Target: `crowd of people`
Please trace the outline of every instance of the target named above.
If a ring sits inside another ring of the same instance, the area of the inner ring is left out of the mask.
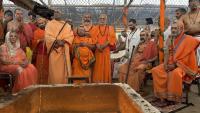
[[[0,47],[0,72],[7,72],[12,74],[16,77],[13,92],[17,92],[31,85],[40,84],[64,84],[68,83],[68,77],[90,77],[90,83],[112,83],[112,78],[114,77],[118,78],[118,82],[127,83],[136,91],[140,93],[143,87],[146,71],[151,69],[153,80],[153,85],[154,93],[160,106],[173,103],[180,102],[182,95],[182,85],[183,81],[190,83],[198,73],[198,69],[199,57],[199,52],[197,48],[199,47],[200,25],[200,17],[199,12],[200,0],[189,0],[189,5],[190,11],[187,12],[184,8],[178,8],[175,13],[176,20],[170,21],[166,16],[165,23],[165,32],[161,33],[159,29],[152,29],[149,27],[142,29],[137,28],[137,21],[134,19],[129,19],[128,25],[129,27],[129,31],[122,31],[120,37],[116,38],[116,33],[114,27],[108,24],[108,16],[105,14],[100,14],[97,25],[92,22],[92,15],[89,13],[84,14],[82,18],[82,22],[79,26],[74,27],[71,20],[61,20],[62,13],[58,10],[54,12],[53,20],[47,20],[41,17],[36,17],[36,15],[30,12],[28,15],[29,17],[29,22],[24,22],[23,15],[23,10],[18,8],[13,12],[9,10],[4,12],[4,19],[1,37],[4,37],[4,41]],[[159,41],[157,40],[162,36],[165,41],[164,48],[159,48],[158,45]],[[115,54],[120,53],[121,50],[125,54],[119,58],[111,59],[111,54]],[[158,62],[158,52],[164,52],[164,62]],[[73,83],[83,83],[88,82],[85,80],[74,80]]]
[[[116,42],[116,38],[115,34],[114,27],[107,25],[107,14],[101,14],[99,18],[99,25],[92,25],[90,13],[83,16],[83,23],[75,29],[71,28],[73,27],[68,20],[62,21],[62,15],[60,11],[56,11],[52,20],[47,20],[41,17],[36,18],[36,15],[30,12],[28,14],[29,18],[29,22],[24,22],[23,13],[23,9],[17,8],[13,12],[9,10],[5,11],[4,16],[4,20],[2,34],[6,34],[3,42],[0,48],[0,62],[1,60],[0,71],[5,72],[13,74],[16,78],[13,90],[13,92],[17,92],[26,87],[36,84],[64,84],[68,83],[68,77],[73,76],[85,76],[90,77],[92,82],[103,83],[111,83],[111,72],[110,51],[115,49]],[[83,82],[87,82],[85,81],[73,81],[78,83]],[[18,90],[14,88],[18,86]]]

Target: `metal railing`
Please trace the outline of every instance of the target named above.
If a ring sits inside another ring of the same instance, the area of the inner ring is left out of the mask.
[[[97,23],[99,14],[101,13],[105,13],[108,15],[109,19],[108,23],[111,24],[115,23],[114,24],[118,27],[122,27],[122,10],[124,6],[124,0],[35,0],[38,2],[42,4],[42,2],[49,6],[49,7],[59,9],[64,13],[63,18],[71,18],[75,26],[81,23],[81,18],[84,13],[88,13],[88,12],[92,14],[94,24],[95,23]],[[154,22],[154,24],[157,24],[158,19],[159,15],[159,8],[160,0],[133,0],[133,1],[129,9],[128,19],[129,18],[134,18],[137,20],[138,24],[142,25],[146,24],[146,18],[152,18]],[[171,20],[174,18],[175,14],[175,10],[180,7],[184,7],[186,8],[188,4],[188,0],[166,0],[166,14]],[[4,5],[5,9],[14,9],[16,6],[7,1],[9,0],[4,0]],[[126,1],[129,2],[129,0]]]

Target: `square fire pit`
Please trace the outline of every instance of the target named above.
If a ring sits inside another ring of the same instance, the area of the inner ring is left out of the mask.
[[[138,94],[126,84],[85,84],[83,85],[43,85],[33,86],[26,89],[22,91],[11,100],[4,103],[0,103],[0,113],[160,113],[160,111],[155,108],[145,100]]]

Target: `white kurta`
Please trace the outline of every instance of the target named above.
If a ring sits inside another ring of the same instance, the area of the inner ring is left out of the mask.
[[[128,53],[127,52],[129,59],[131,56],[132,51],[133,47],[134,44],[135,47],[139,44],[140,40],[140,34],[141,30],[139,29],[135,30],[137,31],[133,31],[128,33],[128,38],[127,36],[128,40],[125,39],[127,38],[122,38],[122,42],[123,41],[125,42],[126,40],[126,50],[129,50]],[[114,65],[114,69],[113,76],[114,78],[118,78],[118,72],[121,65],[126,63],[128,61],[127,57],[122,57],[120,62],[115,63]]]
[[[129,55],[129,59],[131,57],[133,46],[135,46],[135,47],[139,44],[140,40],[140,34],[141,30],[139,29],[138,29],[135,31],[130,32],[127,38],[129,39],[127,40],[126,41],[126,50],[128,50]]]

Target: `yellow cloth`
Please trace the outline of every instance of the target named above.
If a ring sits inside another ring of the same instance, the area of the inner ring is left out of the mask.
[[[29,62],[31,63],[32,59],[33,52],[32,51],[30,48],[31,47],[26,47],[26,56]]]

